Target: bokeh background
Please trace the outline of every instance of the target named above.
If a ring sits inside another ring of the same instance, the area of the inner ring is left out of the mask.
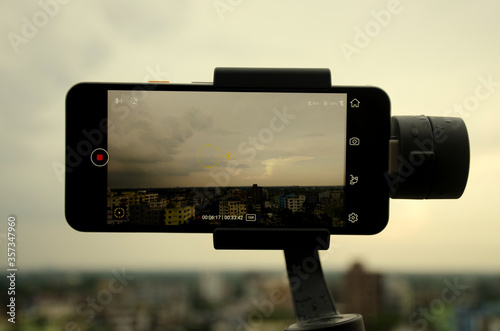
[[[65,94],[72,85],[83,81],[106,82],[144,82],[150,80],[168,80],[172,82],[212,81],[213,69],[219,66],[270,67],[325,67],[331,69],[333,83],[339,85],[372,85],[382,87],[391,98],[393,115],[419,114],[463,117],[469,130],[471,150],[470,176],[465,193],[460,200],[438,201],[392,200],[388,228],[376,236],[333,236],[331,249],[324,253],[323,267],[328,270],[345,270],[355,259],[378,271],[499,273],[500,229],[499,218],[500,114],[500,3],[496,1],[431,1],[390,0],[353,2],[341,1],[254,1],[216,0],[139,2],[135,1],[1,1],[0,6],[0,133],[1,141],[0,204],[1,266],[6,260],[7,217],[13,214],[17,218],[16,239],[18,273],[39,270],[165,270],[284,270],[283,252],[253,251],[214,251],[211,235],[78,233],[68,226],[64,214],[64,177],[61,170],[65,155]]]

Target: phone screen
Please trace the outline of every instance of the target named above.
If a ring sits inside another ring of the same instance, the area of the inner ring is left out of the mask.
[[[107,225],[146,225],[164,226],[174,231],[198,232],[207,227],[228,226],[289,227],[329,227],[342,222],[346,180],[346,147],[347,93],[299,93],[207,91],[144,91],[139,95],[123,90],[108,90],[108,117],[109,121],[107,145]]]

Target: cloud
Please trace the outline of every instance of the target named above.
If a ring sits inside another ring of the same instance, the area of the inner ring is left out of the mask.
[[[254,176],[247,176],[246,179],[264,179],[269,178],[273,175],[275,167],[285,168],[288,167],[293,166],[295,162],[298,162],[306,160],[311,160],[315,157],[305,156],[292,156],[294,157],[282,158],[274,158],[265,160],[260,162],[265,168],[264,172],[260,175]]]
[[[110,174],[110,185],[123,186],[128,186],[131,180],[126,180],[127,176],[136,177],[143,176],[144,183],[154,182],[153,177],[159,178],[163,175],[173,176],[178,175],[188,175],[196,166],[196,159],[192,158],[181,162],[174,162],[183,167],[176,167],[171,161],[182,159],[183,147],[191,139],[195,133],[209,130],[213,124],[212,116],[205,113],[196,107],[181,108],[176,114],[163,110],[166,106],[162,104],[155,96],[148,94],[137,109],[133,109],[120,121],[118,114],[127,114],[122,112],[110,113],[110,119],[114,118],[114,129],[108,139],[108,149],[110,156],[110,161],[108,165],[108,170]]]
[[[114,152],[114,159],[124,162],[143,162],[148,163],[172,160],[172,157],[178,153],[181,146],[192,137],[195,132],[203,131],[211,127],[213,123],[211,115],[204,114],[201,110],[195,107],[191,107],[182,111],[178,114],[173,115],[169,113],[151,109],[137,110],[130,116],[122,121],[113,121],[115,128],[109,136],[109,150]]]

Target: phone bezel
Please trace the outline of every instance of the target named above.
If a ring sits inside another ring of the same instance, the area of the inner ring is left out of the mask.
[[[114,125],[107,120],[109,90],[137,91],[202,91],[312,93],[347,93],[346,158],[344,218],[345,227],[328,228],[331,234],[369,235],[379,233],[387,226],[389,214],[389,187],[386,182],[384,174],[388,171],[390,128],[390,101],[386,93],[377,87],[335,86],[327,89],[218,89],[210,84],[105,83],[79,83],[69,90],[66,97],[66,150],[65,215],[70,226],[79,231],[90,232],[186,232],[175,228],[168,228],[161,226],[140,226],[116,227],[105,224],[106,213],[107,167],[97,167],[90,161],[90,153],[97,148],[107,149],[107,125]],[[83,131],[97,130],[102,132],[102,139],[89,139]],[[361,141],[358,146],[348,145],[351,137],[356,137]],[[351,173],[359,178],[358,184],[349,185]],[[357,215],[357,221],[349,222],[347,215],[352,213]],[[350,107],[350,101],[355,99],[360,101],[359,107]],[[204,232],[212,233],[215,228],[208,226]],[[103,215],[104,221],[99,219],[98,215]]]

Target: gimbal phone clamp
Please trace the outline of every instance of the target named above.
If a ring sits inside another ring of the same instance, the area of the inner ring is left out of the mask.
[[[213,233],[214,247],[218,249],[284,250],[287,270],[295,313],[297,322],[285,328],[285,331],[365,331],[362,315],[357,314],[340,314],[336,308],[331,295],[326,285],[319,257],[318,250],[327,250],[330,245],[330,232],[326,229],[266,229],[262,228],[250,229],[217,228]],[[216,68],[214,72],[214,87],[226,90],[231,89],[248,91],[269,89],[274,91],[279,90],[325,90],[331,88],[331,75],[329,69],[289,69],[267,68]]]

